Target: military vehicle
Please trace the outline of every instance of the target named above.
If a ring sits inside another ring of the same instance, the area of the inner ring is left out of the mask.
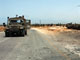
[[[32,28],[31,27],[31,20],[28,19],[26,20],[27,28],[28,29]]]
[[[66,27],[69,29],[75,29],[80,30],[80,24],[76,24],[75,22],[75,24],[69,23],[65,25],[67,26]]]
[[[2,24],[5,26],[6,26],[5,33],[5,36],[8,37],[14,35],[24,36],[27,35],[27,29],[26,25],[27,27],[26,20],[24,17],[25,16],[21,16],[17,17],[18,16],[11,18],[8,17],[7,25],[5,25],[5,23]]]

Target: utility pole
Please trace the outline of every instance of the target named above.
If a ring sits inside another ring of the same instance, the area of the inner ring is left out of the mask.
[[[40,26],[41,24],[41,19],[40,21]]]

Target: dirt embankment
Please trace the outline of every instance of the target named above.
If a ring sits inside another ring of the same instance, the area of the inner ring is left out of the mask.
[[[53,36],[57,37],[57,41],[60,42],[62,42],[70,44],[79,44],[80,46],[80,30],[74,30],[65,28],[67,27],[58,26],[54,26],[52,27],[37,27],[40,31],[46,34],[51,35],[55,35]]]
[[[1,26],[0,27],[0,32],[4,31],[5,29],[5,27]]]

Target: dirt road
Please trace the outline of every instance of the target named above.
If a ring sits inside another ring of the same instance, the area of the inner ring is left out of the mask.
[[[4,37],[4,32],[1,32],[0,35],[0,60],[80,60],[79,56],[74,54],[70,52],[54,40],[57,39],[53,36],[54,37],[47,35],[46,35],[34,29],[30,29],[32,30],[28,30],[28,36],[22,37]]]

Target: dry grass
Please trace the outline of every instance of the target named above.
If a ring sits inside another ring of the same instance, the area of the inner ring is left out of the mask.
[[[54,26],[50,27],[44,26],[46,27],[37,27],[39,31],[40,31],[46,34],[54,36],[53,35],[57,38],[57,41],[60,42],[71,44],[80,44],[80,30],[75,30],[67,29],[66,27],[58,26]]]
[[[41,30],[47,34],[47,33],[50,34],[54,34],[52,33],[56,34],[64,31],[73,31],[70,29],[65,28],[67,27],[59,26],[54,26],[50,27],[47,26],[43,27],[34,27],[37,28],[40,30]]]

